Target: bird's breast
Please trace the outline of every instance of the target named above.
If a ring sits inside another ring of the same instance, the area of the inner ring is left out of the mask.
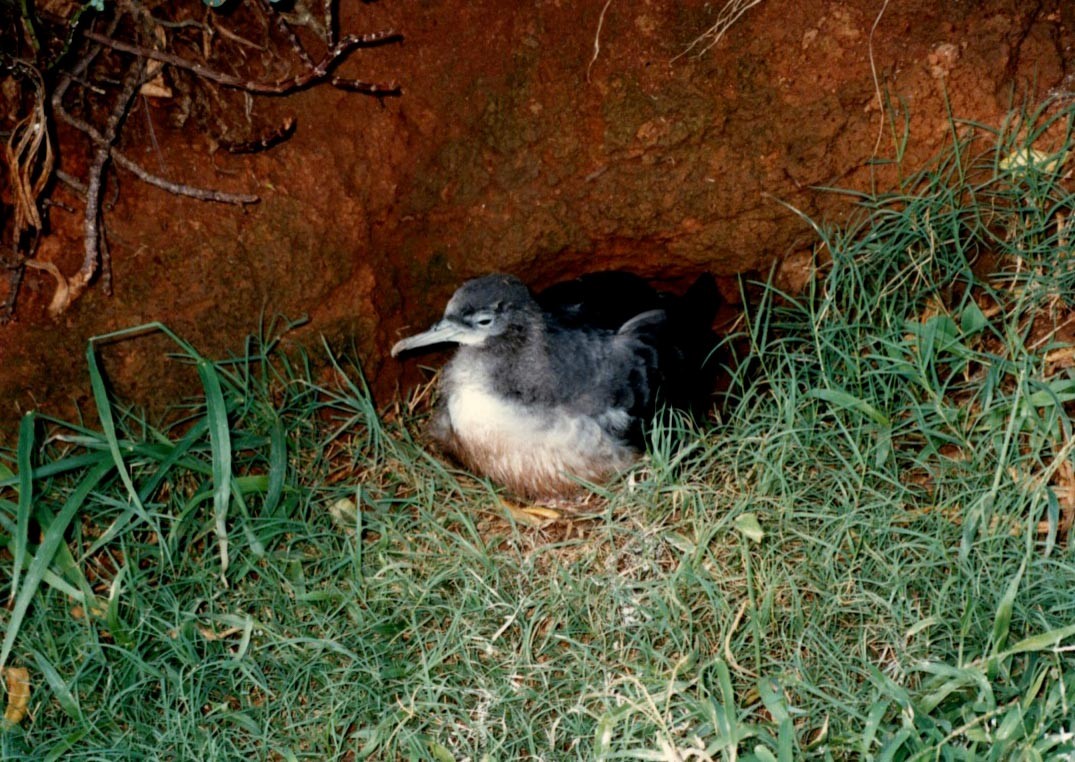
[[[576,480],[599,481],[632,463],[638,455],[616,433],[626,428],[627,411],[611,409],[598,416],[577,413],[562,405],[529,405],[497,393],[481,375],[448,367],[442,401],[447,413],[449,431],[443,442],[468,466],[506,485],[513,491],[528,497],[546,497],[560,495],[578,488]]]

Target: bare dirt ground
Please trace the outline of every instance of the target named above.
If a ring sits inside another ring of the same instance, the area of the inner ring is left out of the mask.
[[[401,96],[380,99],[322,86],[289,97],[209,100],[185,94],[177,77],[172,98],[136,98],[122,135],[123,150],[167,177],[198,185],[261,195],[261,204],[241,208],[184,199],[139,183],[120,168],[108,185],[104,213],[112,265],[112,295],[97,283],[56,321],[46,314],[54,284],[45,272],[27,271],[14,320],[0,327],[0,442],[9,439],[21,412],[34,407],[67,417],[90,412],[84,353],[88,337],[147,321],[161,320],[211,357],[240,353],[246,336],[279,316],[311,318],[288,339],[314,347],[322,336],[357,355],[379,399],[386,400],[405,379],[386,350],[406,326],[423,326],[436,317],[450,292],[466,278],[493,270],[511,271],[538,287],[594,269],[625,268],[676,288],[704,270],[718,275],[727,300],[737,300],[736,275],[767,272],[778,261],[782,282],[794,289],[807,275],[814,235],[794,209],[816,220],[837,221],[848,212],[848,197],[820,188],[887,189],[896,181],[895,148],[909,128],[903,166],[913,168],[932,156],[953,133],[950,117],[996,126],[1011,109],[1053,97],[1075,97],[1075,6],[1064,1],[944,3],[917,0],[783,3],[765,0],[750,10],[708,51],[686,49],[716,21],[721,2],[535,2],[385,1],[341,4],[343,30],[398,29],[404,42],[356,52],[341,67],[346,76],[401,82]],[[104,349],[107,372],[120,397],[156,410],[196,390],[196,378],[165,356],[173,347],[157,336]],[[81,219],[54,206],[51,235],[38,255],[71,273],[81,257]],[[296,117],[294,137],[269,151],[243,157],[215,149],[235,130],[278,123]],[[57,134],[62,169],[76,175],[90,161],[85,144],[63,129]]]

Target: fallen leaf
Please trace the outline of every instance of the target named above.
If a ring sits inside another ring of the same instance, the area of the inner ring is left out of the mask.
[[[7,688],[8,702],[4,712],[3,725],[5,730],[10,729],[20,723],[27,713],[31,692],[30,687],[29,672],[27,668],[19,667],[7,667],[2,670]]]

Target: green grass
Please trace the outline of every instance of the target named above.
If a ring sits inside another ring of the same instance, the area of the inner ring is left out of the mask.
[[[10,759],[379,759],[1047,759],[1075,753],[1075,558],[1070,527],[1075,481],[1070,413],[1075,394],[1065,322],[1073,316],[1075,256],[1066,224],[1075,200],[1059,172],[1042,163],[1012,167],[1015,149],[1068,150],[1072,110],[1053,111],[995,129],[955,124],[953,148],[893,193],[859,198],[862,214],[841,229],[818,228],[819,276],[807,293],[787,296],[764,284],[733,344],[744,349],[717,425],[702,428],[666,415],[653,432],[650,458],[630,475],[596,490],[586,518],[535,529],[513,524],[491,486],[445,466],[420,446],[421,404],[376,410],[357,369],[342,363],[320,386],[306,358],[276,353],[270,331],[235,360],[211,363],[175,336],[181,360],[195,364],[205,391],[168,427],[156,428],[108,397],[92,343],[86,354],[101,421],[89,427],[27,415],[15,450],[0,459],[0,579],[6,599],[0,661],[29,671],[32,689],[27,715],[0,730],[0,754]]]

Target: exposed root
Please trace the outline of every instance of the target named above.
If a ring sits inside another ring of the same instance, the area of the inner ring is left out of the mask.
[[[719,12],[716,22],[704,32],[696,38],[682,51],[671,59],[670,64],[687,55],[696,49],[700,48],[695,55],[699,57],[718,44],[723,37],[747,11],[759,4],[762,0],[728,0]]]
[[[0,152],[12,190],[12,214],[0,214],[4,237],[13,243],[14,258],[0,262],[9,272],[7,293],[0,307],[0,323],[14,313],[24,270],[43,270],[57,282],[48,310],[53,319],[61,315],[97,280],[109,293],[111,272],[103,212],[103,195],[110,169],[117,166],[165,192],[204,201],[238,205],[258,203],[259,196],[190,186],[153,174],[119,150],[124,121],[136,102],[135,97],[166,99],[176,97],[176,77],[202,84],[212,99],[218,87],[238,90],[247,95],[247,120],[251,95],[286,95],[321,84],[380,97],[400,94],[399,84],[370,82],[337,76],[333,70],[355,50],[400,41],[402,36],[393,30],[339,36],[336,3],[326,2],[317,18],[305,10],[285,14],[263,0],[247,5],[244,14],[185,16],[186,10],[162,5],[154,11],[171,15],[160,19],[137,0],[120,0],[99,13],[74,3],[67,17],[50,17],[47,24],[38,19],[33,5],[22,5],[22,26],[3,36],[4,48],[21,51],[33,59],[15,59],[13,53],[0,53],[0,74],[30,85],[32,96],[19,99],[8,120],[9,137]],[[38,254],[42,238],[50,233],[45,208],[55,187],[70,188],[82,202],[83,258],[78,273],[68,276]],[[59,120],[86,136],[91,160],[84,176],[62,166],[52,144],[50,119]],[[237,140],[211,140],[211,145],[239,155],[267,150],[294,135],[296,121],[292,116],[264,133]],[[223,24],[248,23],[264,31],[268,44],[255,44]],[[326,46],[320,55],[311,55],[295,27],[311,31]],[[263,81],[263,73],[290,59],[293,74]],[[228,61],[231,73],[247,62],[256,75],[229,74],[212,66],[211,60]],[[118,77],[122,79],[118,92],[106,103]],[[49,81],[39,73],[48,70],[56,72]],[[63,54],[57,59],[48,59],[62,46]],[[262,52],[260,59],[249,55],[251,49]],[[46,33],[62,39],[47,42]]]

